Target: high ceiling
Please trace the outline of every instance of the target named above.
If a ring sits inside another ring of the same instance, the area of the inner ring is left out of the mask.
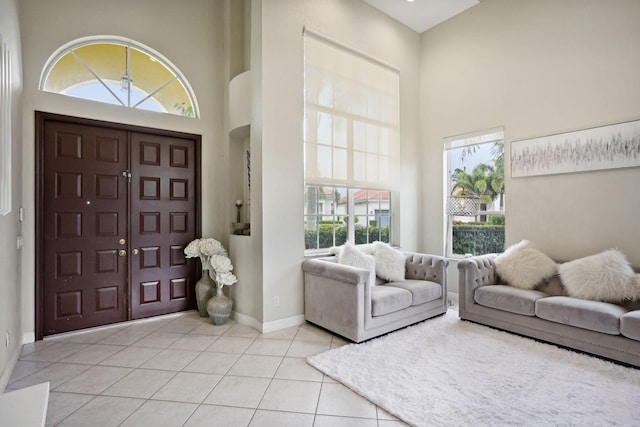
[[[416,0],[412,1],[404,0],[363,0],[367,3],[419,33],[423,32],[441,23],[471,7],[479,3],[479,0]]]

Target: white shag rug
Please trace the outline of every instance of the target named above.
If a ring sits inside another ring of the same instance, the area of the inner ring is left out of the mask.
[[[445,315],[364,343],[348,345],[307,358],[308,363],[409,424],[416,426],[640,426],[640,369],[629,368],[596,358],[461,320],[456,310],[449,310]]]

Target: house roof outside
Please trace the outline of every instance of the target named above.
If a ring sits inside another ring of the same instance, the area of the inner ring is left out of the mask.
[[[363,203],[369,200],[375,200],[388,201],[390,193],[389,191],[373,190],[359,190],[353,193],[355,194],[353,195],[354,203]],[[345,196],[339,200],[338,204],[343,204],[347,202],[347,197]]]

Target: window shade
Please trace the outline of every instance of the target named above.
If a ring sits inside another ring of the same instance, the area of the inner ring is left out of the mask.
[[[398,71],[362,54],[309,31],[305,31],[305,115],[304,132],[305,154],[305,177],[308,184],[396,190],[398,186],[399,154],[399,75]]]

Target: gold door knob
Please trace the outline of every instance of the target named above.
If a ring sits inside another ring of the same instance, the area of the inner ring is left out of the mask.
[[[120,238],[122,239],[119,239],[118,243],[121,245],[125,245],[126,244],[126,240],[124,238]]]
[[[137,249],[133,249],[132,252],[133,255],[136,256],[139,254],[139,250]]]
[[[118,253],[120,257],[123,257],[127,255],[127,251],[123,249],[120,249]]]

